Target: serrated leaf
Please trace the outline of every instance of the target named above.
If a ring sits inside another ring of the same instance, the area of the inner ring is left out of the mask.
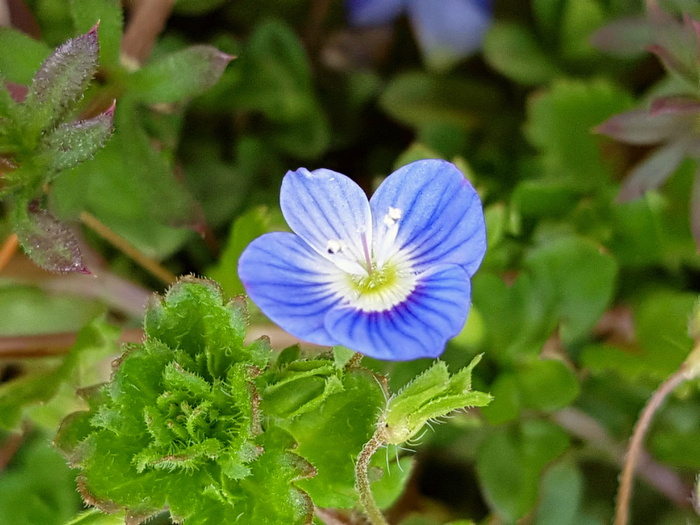
[[[234,348],[242,344],[244,333],[238,329],[244,318],[243,303],[233,307],[225,304],[217,287],[210,282],[191,278],[178,282],[163,299],[151,301],[145,323],[146,341],[140,345],[131,345],[117,362],[111,382],[90,394],[90,412],[69,416],[61,427],[55,442],[80,471],[78,487],[85,500],[108,513],[126,510],[131,523],[140,523],[167,506],[174,520],[195,523],[276,523],[309,524],[313,508],[307,496],[293,484],[314,474],[314,469],[300,456],[289,451],[295,444],[290,435],[273,425],[266,425],[264,432],[259,422],[257,392],[253,382],[260,369],[240,360],[245,354],[226,354],[225,345]]]
[[[91,0],[87,2],[80,0],[70,0],[69,7],[76,31],[82,33],[87,32],[99,22],[99,32],[98,36],[100,61],[101,67],[113,68],[119,65],[120,50],[122,35],[124,15],[119,0]]]
[[[545,84],[563,73],[545,52],[527,27],[511,22],[496,22],[487,34],[484,43],[484,55],[487,62],[495,69],[509,78],[525,85],[532,85]]]
[[[96,72],[99,48],[96,26],[87,33],[67,41],[54,51],[42,64],[34,76],[25,102],[27,113],[33,128],[37,130],[47,129],[62,119],[73,104],[81,97]]]
[[[48,57],[52,50],[45,44],[15,29],[0,26],[0,47],[3,51],[0,55],[0,75],[6,80],[20,84],[29,84],[43,61]]]
[[[245,289],[238,276],[238,259],[248,244],[258,237],[269,231],[269,217],[266,207],[257,207],[248,211],[236,219],[231,230],[227,243],[216,265],[207,271],[207,275],[219,282],[222,288],[228,295],[233,296],[245,293]]]
[[[382,433],[383,442],[398,445],[409,440],[418,433],[429,420],[442,417],[457,409],[468,407],[488,405],[492,397],[485,393],[471,390],[471,371],[481,359],[480,354],[466,367],[455,374],[450,375],[444,362],[438,361],[390,399],[383,418],[385,426]]]
[[[197,45],[168,55],[138,70],[130,76],[129,81],[132,96],[147,104],[166,103],[172,103],[185,101],[206,91],[218,81],[225,68],[234,57],[221,52],[211,46]]]
[[[72,232],[62,223],[48,212],[39,208],[38,204],[34,203],[29,204],[28,208],[24,208],[20,202],[17,206],[14,216],[14,230],[24,251],[38,266],[55,273],[70,273],[75,272],[89,274],[89,271],[83,262],[78,242]]]
[[[262,408],[266,414],[290,420],[304,413],[320,409],[329,396],[342,392],[344,388],[341,380],[336,374],[337,370],[333,364],[326,360],[316,360],[310,361],[299,360],[290,363],[270,377],[262,395]]]
[[[103,147],[107,140],[112,136],[113,124],[114,106],[103,113],[91,119],[75,122],[65,123],[60,125],[46,136],[42,144],[43,153],[48,157],[49,169],[54,172],[59,172],[73,167],[93,157],[96,152]]]
[[[174,349],[183,349],[193,358],[200,359],[200,374],[209,374],[214,377],[219,377],[231,362],[247,362],[262,367],[266,364],[270,351],[258,346],[243,347],[247,317],[244,300],[238,299],[225,304],[221,291],[215,283],[188,277],[181,280],[172,287],[163,299],[156,298],[150,303],[144,322],[146,332],[151,337],[158,339]]]
[[[298,486],[309,494],[316,505],[324,507],[351,508],[357,504],[357,495],[355,491],[355,461],[360,452],[375,431],[378,413],[385,402],[382,390],[372,375],[358,369],[341,375],[342,390],[326,397],[319,409],[306,412],[291,420],[278,422],[282,426],[288,430],[299,444],[295,452],[310,462],[316,468],[317,474],[312,478],[298,482]],[[333,362],[329,360],[328,364],[333,368]]]

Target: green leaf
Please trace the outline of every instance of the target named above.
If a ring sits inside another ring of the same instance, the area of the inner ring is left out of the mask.
[[[397,394],[390,399],[384,417],[385,426],[381,438],[385,443],[398,445],[409,440],[418,433],[429,420],[442,417],[457,409],[476,406],[481,407],[488,405],[492,398],[489,394],[471,390],[471,371],[481,359],[480,355],[473,359],[470,364],[453,375],[449,375],[445,362],[439,361],[408,384]]]
[[[0,318],[0,336],[15,336],[77,331],[91,319],[104,311],[104,307],[96,301],[66,294],[59,294],[49,293],[36,287],[11,283],[3,283],[0,287],[0,310],[4,313]]]
[[[174,177],[174,152],[166,147],[159,150],[154,147],[152,138],[146,133],[147,110],[124,96],[115,109],[114,135],[93,158],[64,173],[54,181],[49,197],[51,208],[61,217],[77,218],[82,211],[89,211],[114,231],[128,240],[147,255],[157,258],[169,255],[191,236],[191,232],[174,229],[188,226],[193,228],[201,223],[201,216],[194,200],[182,183]]]
[[[569,214],[580,198],[577,192],[564,181],[550,180],[525,180],[517,185],[513,193],[511,203],[523,216],[546,217],[559,217]]]
[[[681,292],[671,289],[656,289],[643,294],[633,305],[633,319],[639,346],[631,353],[628,348],[609,345],[590,345],[584,348],[581,355],[582,364],[594,371],[614,370],[633,381],[643,375],[650,375],[656,378],[665,378],[676,370],[687,356],[693,344],[692,339],[688,336],[687,320],[698,297],[692,293]]]
[[[518,369],[516,378],[523,405],[529,408],[545,411],[553,411],[564,407],[572,403],[578,395],[580,390],[579,383],[575,373],[571,369],[561,362],[556,360],[534,361],[523,367]]]
[[[74,467],[81,469],[79,489],[85,500],[107,512],[126,511],[133,523],[140,523],[167,506],[176,522],[186,520],[192,523],[275,523],[308,524],[313,510],[309,498],[294,485],[315,472],[304,458],[290,451],[296,445],[288,433],[268,423],[263,431],[258,411],[259,397],[254,381],[266,363],[269,347],[263,340],[242,349],[245,317],[244,303],[225,304],[218,288],[210,282],[187,277],[174,285],[164,298],[150,301],[145,322],[146,341],[141,345],[131,345],[116,363],[110,384],[86,393],[90,411],[69,416],[62,425],[55,441]]]
[[[330,141],[330,133],[328,121],[314,91],[310,65],[303,46],[295,32],[285,24],[275,21],[268,21],[257,26],[241,56],[240,63],[240,79],[230,97],[236,109],[262,112],[272,124],[268,134],[271,141],[286,152],[298,157],[314,157],[326,150]]]
[[[601,140],[592,135],[590,130],[612,115],[631,108],[631,98],[629,93],[603,80],[586,81],[559,81],[552,85],[550,90],[530,99],[525,134],[533,146],[540,150],[544,171],[543,177],[567,184],[572,189],[582,192],[595,191],[610,181],[610,168],[603,160],[599,144]]]
[[[48,157],[49,169],[55,172],[59,172],[77,165],[93,157],[96,152],[103,147],[107,140],[111,137],[113,130],[113,123],[114,105],[105,112],[91,119],[75,122],[61,124],[44,138],[42,145],[43,153]]]
[[[77,517],[64,524],[67,525],[122,525],[124,522],[124,516],[105,514],[98,509],[91,509],[80,513]]]
[[[120,50],[124,17],[120,2],[116,0],[91,0],[87,2],[79,0],[70,0],[69,5],[71,15],[77,32],[86,33],[99,22],[99,44],[100,66],[112,68],[119,66]]]
[[[228,64],[234,58],[210,46],[196,45],[168,55],[148,64],[131,75],[128,80],[132,96],[147,104],[182,102],[203,93],[217,82]]]
[[[568,436],[560,427],[546,421],[533,420],[524,422],[517,429],[497,428],[481,445],[477,454],[477,473],[483,488],[487,503],[506,521],[513,522],[527,514],[536,503],[538,494],[538,481],[541,473],[545,466],[564,452],[569,444]]]
[[[468,129],[485,120],[488,114],[494,112],[503,102],[498,92],[493,86],[473,80],[448,76],[434,76],[421,72],[410,72],[394,76],[380,98],[380,105],[390,116],[402,123],[415,127],[442,123]]]
[[[25,103],[32,127],[37,130],[45,130],[64,118],[65,114],[78,99],[82,97],[96,70],[99,50],[97,31],[96,27],[86,33],[68,41],[55,50],[42,64],[34,76]]]
[[[75,373],[81,366],[87,368],[91,364],[95,364],[100,359],[114,352],[119,331],[115,328],[108,325],[102,320],[98,319],[87,325],[79,332],[77,340],[59,367],[52,369],[47,369],[31,374],[27,374],[9,382],[0,385],[0,427],[11,430],[20,424],[23,412],[27,407],[41,403],[46,404],[57,394],[63,382],[70,381],[74,390],[76,386],[82,386]],[[64,403],[60,409],[63,417],[69,411],[76,408],[74,400],[72,407]]]
[[[273,378],[269,379],[262,395],[263,411],[269,415],[290,420],[302,414],[320,409],[329,397],[344,390],[343,383],[336,374],[335,364],[327,360],[312,360],[306,361],[300,360],[289,363],[276,373]]]
[[[26,34],[11,28],[0,27],[0,47],[3,51],[0,55],[0,76],[9,81],[21,84],[29,84],[42,63],[51,53],[51,49],[44,43],[30,37]]]
[[[233,296],[245,293],[245,289],[238,276],[238,259],[250,242],[269,231],[269,219],[266,207],[257,207],[248,211],[236,219],[232,228],[226,245],[216,265],[208,270],[207,275],[219,282],[222,288],[228,295]]]
[[[52,448],[48,439],[36,438],[22,448],[13,460],[13,465],[3,470],[3,474],[0,478],[0,523],[16,525],[63,525],[80,509],[80,500],[73,487],[74,476],[61,456]]]
[[[90,274],[83,262],[78,242],[72,232],[62,223],[48,212],[39,208],[38,204],[30,203],[27,209],[19,203],[14,214],[14,230],[25,253],[39,266],[51,272],[58,273],[76,273]]]
[[[535,513],[534,523],[541,525],[577,525],[581,523],[581,517],[579,511],[583,494],[584,484],[583,476],[577,467],[569,461],[562,461],[550,467],[542,476],[540,488],[541,494]]]
[[[565,5],[569,0],[533,0],[532,5],[533,14],[538,25],[545,33],[548,37],[554,37],[559,33],[560,25],[560,21]]]
[[[491,353],[496,358],[504,362],[518,361],[525,357],[531,357],[539,355],[542,345],[550,336],[556,325],[556,317],[548,301],[544,299],[529,273],[521,273],[512,285],[507,285],[500,277],[484,272],[478,272],[472,282],[473,290],[472,294],[473,302],[482,315],[486,328],[486,335]]]
[[[562,76],[562,72],[544,51],[528,28],[516,23],[508,22],[496,22],[486,35],[484,43],[484,53],[486,61],[495,69],[514,81],[527,85],[546,84],[558,76]]]
[[[605,14],[603,8],[598,0],[578,0],[574,1],[566,1],[560,22],[561,40],[561,51],[563,58],[571,60],[580,60],[593,58],[599,52],[590,44],[590,36],[594,31],[602,26],[605,21]]]
[[[315,477],[298,482],[298,486],[309,494],[315,504],[322,507],[351,508],[357,504],[357,495],[355,491],[355,461],[360,452],[375,431],[378,414],[385,403],[384,393],[373,376],[360,370],[344,373],[335,371],[332,377],[340,378],[341,387],[325,396],[323,402],[317,409],[306,411],[294,419],[277,422],[288,430],[299,444],[295,451],[313,465],[317,472]],[[328,366],[334,368],[332,361],[328,361]]]
[[[220,377],[231,362],[248,362],[262,368],[269,358],[269,347],[254,345],[243,348],[247,318],[245,303],[241,297],[225,304],[220,288],[214,282],[187,277],[178,281],[162,299],[156,296],[150,303],[144,322],[146,333],[174,349],[181,349],[186,352],[194,359],[199,359],[201,367],[198,372],[203,374],[207,373],[214,377]]]
[[[5,118],[12,117],[17,110],[18,105],[13,99],[9,92],[6,88],[4,79],[0,74],[0,119]],[[0,130],[2,130],[2,126],[6,123],[0,121]]]
[[[612,299],[615,288],[618,270],[616,260],[604,253],[595,243],[576,237],[563,237],[536,248],[526,258],[525,265],[533,280],[534,285],[553,309],[559,322],[561,339],[567,344],[585,336],[588,331],[594,326]]]

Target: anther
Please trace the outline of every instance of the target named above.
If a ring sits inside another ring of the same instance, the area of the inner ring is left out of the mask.
[[[383,221],[386,226],[390,227],[396,225],[396,224],[402,216],[402,210],[398,208],[389,207],[388,213],[384,217]]]

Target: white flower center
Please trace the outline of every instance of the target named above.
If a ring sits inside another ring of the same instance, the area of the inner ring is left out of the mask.
[[[360,260],[353,256],[346,243],[338,239],[329,240],[326,249],[329,256],[339,270],[333,277],[332,289],[344,299],[350,306],[366,312],[379,312],[389,310],[403,302],[416,287],[417,277],[405,252],[394,246],[402,210],[391,207],[383,218],[383,224],[387,227],[382,236],[377,234],[371,247],[367,240],[367,236],[364,232],[360,234],[362,255]]]

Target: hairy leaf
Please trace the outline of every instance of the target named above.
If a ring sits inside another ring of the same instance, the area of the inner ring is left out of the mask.
[[[174,285],[165,297],[152,299],[145,320],[146,341],[129,347],[116,364],[111,383],[85,393],[91,411],[70,415],[64,422],[55,441],[74,467],[80,469],[78,488],[86,501],[108,513],[126,509],[130,523],[140,523],[167,506],[175,520],[193,524],[238,522],[244,524],[274,523],[309,524],[313,508],[307,496],[293,483],[314,474],[314,470],[303,458],[289,450],[295,445],[291,435],[275,427],[261,428],[255,379],[266,362],[269,347],[264,339],[244,347],[246,315],[243,302],[225,303],[217,286],[210,282],[187,277]]]
[[[124,17],[120,2],[116,0],[91,0],[87,2],[79,0],[70,0],[69,4],[70,12],[74,22],[76,30],[81,33],[87,32],[99,22],[99,45],[100,63],[102,67],[112,68],[119,65],[120,48],[122,36],[123,22]]]
[[[56,173],[71,168],[93,157],[96,152],[101,149],[112,134],[113,126],[114,105],[105,112],[91,119],[81,121],[62,124],[48,134],[44,140],[42,146],[44,153],[48,158],[49,169]]]
[[[132,87],[132,94],[141,101],[148,104],[181,102],[203,93],[215,84],[219,79],[225,68],[234,57],[221,52],[211,46],[197,45],[168,55],[144,67],[136,72],[130,77],[129,82]]]
[[[97,30],[96,26],[87,33],[67,41],[54,51],[43,63],[34,76],[27,99],[27,111],[31,116],[32,123],[35,129],[42,130],[50,127],[62,119],[67,111],[83,94],[97,69],[97,65],[99,48]]]
[[[14,217],[14,228],[22,247],[29,257],[39,266],[49,271],[57,273],[68,273],[73,272],[90,273],[83,261],[78,243],[72,232],[62,223],[52,215],[39,207],[37,203],[31,203],[27,208],[18,205]]]

